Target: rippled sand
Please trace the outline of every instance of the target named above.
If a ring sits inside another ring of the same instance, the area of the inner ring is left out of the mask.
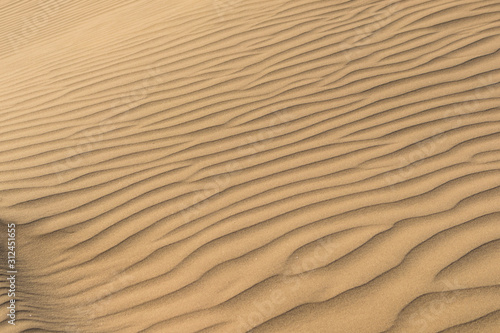
[[[2,302],[1,332],[47,332],[274,333],[424,333],[498,333],[500,327],[500,1],[481,0],[331,1],[297,0],[168,0],[48,1],[5,0],[0,3],[0,191]],[[7,323],[7,226],[16,223],[16,326]]]

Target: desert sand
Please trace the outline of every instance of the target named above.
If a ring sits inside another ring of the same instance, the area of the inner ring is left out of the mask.
[[[496,0],[341,0],[114,0],[48,1],[2,0],[0,6],[0,164],[1,332],[322,333],[500,333],[500,2]],[[15,226],[15,273],[8,273],[8,226]],[[15,296],[9,296],[10,275],[15,274]],[[8,314],[15,299],[15,322]]]

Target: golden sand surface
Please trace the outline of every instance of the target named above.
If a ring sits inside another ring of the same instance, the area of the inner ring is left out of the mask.
[[[82,0],[0,0],[0,218],[1,302],[0,332],[173,333],[500,333],[500,0]],[[9,316],[11,300],[15,300],[15,321]],[[8,237],[16,244],[9,250]]]

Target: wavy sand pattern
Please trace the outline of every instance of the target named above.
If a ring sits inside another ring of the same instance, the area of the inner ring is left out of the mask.
[[[1,332],[164,332],[168,333],[315,332],[335,333],[500,332],[500,1],[492,0],[321,1],[317,0],[222,0],[28,1],[3,1],[0,5],[0,217],[3,236],[9,222],[17,224],[17,318],[15,327],[6,322],[7,295],[3,292]],[[2,281],[5,281],[6,239],[2,238]]]

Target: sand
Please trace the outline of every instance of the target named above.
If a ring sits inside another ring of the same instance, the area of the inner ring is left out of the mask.
[[[500,332],[500,1],[494,0],[319,1],[315,0],[113,0],[3,1],[0,7],[0,130],[1,332],[321,333]],[[15,273],[8,273],[8,225],[15,225]],[[11,299],[15,299],[15,322],[8,316]],[[10,279],[15,274],[15,296],[9,296]]]

